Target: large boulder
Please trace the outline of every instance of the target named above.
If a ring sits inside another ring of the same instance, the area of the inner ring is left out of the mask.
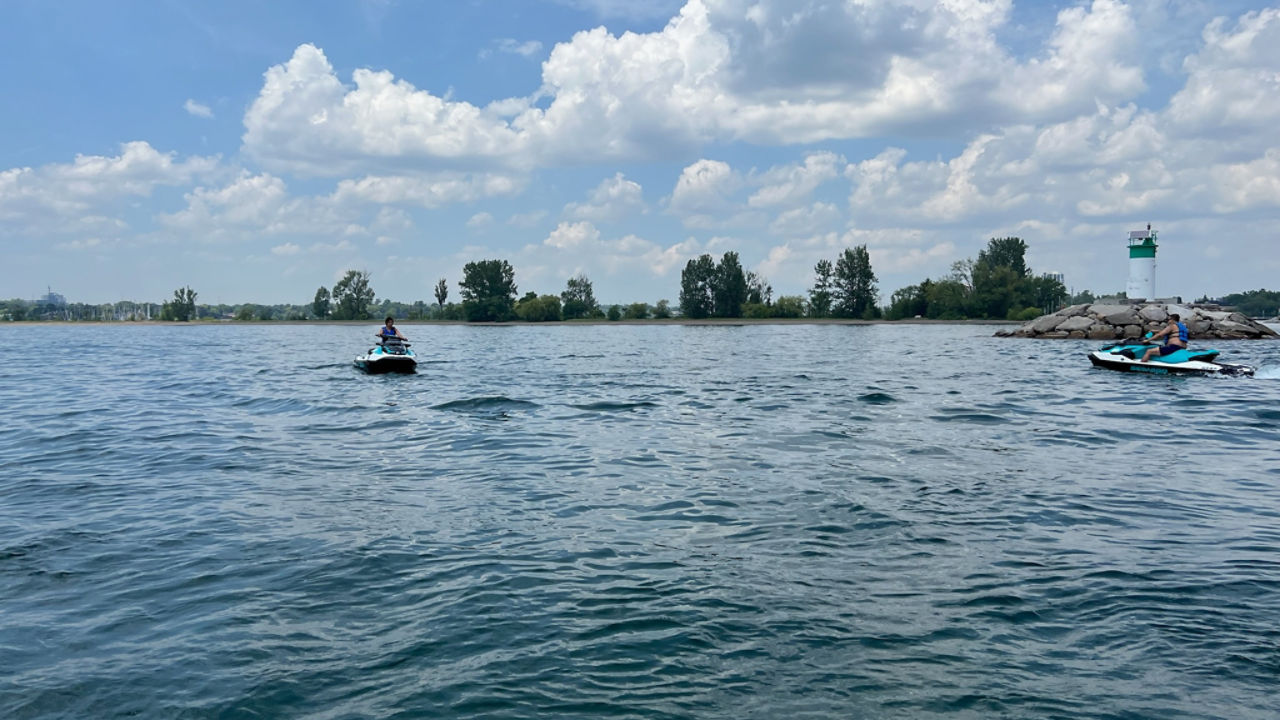
[[[1214,328],[1220,332],[1247,335],[1255,331],[1249,324],[1231,320],[1225,320],[1218,323],[1214,323]]]
[[[1078,331],[1085,331],[1094,325],[1095,321],[1093,318],[1086,316],[1075,316],[1066,319],[1056,326],[1056,329],[1069,332]]]
[[[1203,336],[1210,332],[1213,324],[1210,320],[1196,317],[1186,321],[1189,332],[1192,336]]]
[[[1088,311],[1090,315],[1100,318],[1112,325],[1124,325],[1138,322],[1138,313],[1132,305],[1094,305]]]
[[[1163,306],[1155,305],[1147,305],[1137,312],[1142,318],[1149,322],[1155,322],[1162,323],[1167,320],[1168,315]]]
[[[995,334],[1004,337],[1059,338],[1103,340],[1124,337],[1140,337],[1146,332],[1159,331],[1165,327],[1170,313],[1177,313],[1187,325],[1192,339],[1280,339],[1280,333],[1239,313],[1225,311],[1214,305],[1204,308],[1188,305],[1153,303],[1124,305],[1119,300],[1105,303],[1074,305],[1054,313],[1040,317],[1012,330],[1001,330]]]
[[[1055,330],[1065,319],[1057,313],[1043,316],[1031,322],[1028,327],[1029,331],[1035,334],[1042,335]]]

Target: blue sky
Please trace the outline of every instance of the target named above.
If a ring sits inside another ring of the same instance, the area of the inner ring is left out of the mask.
[[[883,293],[948,272],[953,261],[975,256],[991,236],[1018,235],[1028,241],[1033,270],[1063,272],[1071,288],[1110,292],[1126,285],[1126,232],[1152,223],[1162,233],[1156,291],[1188,297],[1275,286],[1280,266],[1280,9],[1258,3],[1150,0],[1043,3],[978,0],[849,3],[821,0],[549,0],[242,2],[101,2],[8,0],[0,4],[0,60],[6,68],[0,134],[0,297],[35,297],[50,287],[78,301],[159,300],[190,284],[205,302],[305,302],[349,268],[369,270],[380,298],[427,300],[438,277],[455,287],[466,261],[497,257],[512,261],[521,291],[559,292],[570,275],[585,273],[604,302],[676,300],[681,267],[693,256],[735,250],[781,294],[803,294],[816,261],[866,243]]]

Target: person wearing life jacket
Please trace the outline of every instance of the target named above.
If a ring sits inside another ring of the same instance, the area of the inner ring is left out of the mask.
[[[1187,347],[1189,339],[1189,332],[1185,323],[1181,322],[1180,317],[1177,313],[1170,313],[1168,325],[1149,339],[1151,343],[1167,336],[1166,344],[1148,349],[1141,360],[1145,362],[1157,353],[1162,357]]]
[[[385,341],[387,338],[397,338],[401,340],[408,340],[394,325],[394,318],[389,316],[385,319],[385,323],[378,333],[378,337]]]

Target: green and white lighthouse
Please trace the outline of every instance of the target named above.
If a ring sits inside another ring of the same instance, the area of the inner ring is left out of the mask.
[[[1152,230],[1149,223],[1146,230],[1130,231],[1129,236],[1129,273],[1126,294],[1129,299],[1155,301],[1155,275],[1157,242],[1157,232]]]

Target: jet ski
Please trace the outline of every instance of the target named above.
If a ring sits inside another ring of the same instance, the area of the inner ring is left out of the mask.
[[[416,357],[410,347],[410,343],[396,337],[383,337],[379,335],[380,343],[371,348],[365,355],[357,356],[354,361],[357,367],[369,373],[415,373],[417,364]]]
[[[1214,349],[1197,350],[1181,349],[1164,356],[1154,355],[1150,361],[1144,362],[1140,358],[1154,345],[1137,339],[1126,339],[1105,346],[1089,355],[1091,363],[1095,366],[1125,372],[1137,372],[1154,374],[1203,375],[1214,374],[1252,376],[1256,370],[1252,366],[1217,362],[1219,351]]]

